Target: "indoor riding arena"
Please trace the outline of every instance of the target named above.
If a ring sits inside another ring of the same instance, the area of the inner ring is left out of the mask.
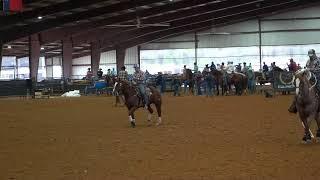
[[[318,0],[157,0],[2,0],[0,8],[0,180],[101,180],[209,180],[214,179],[221,180],[276,180],[280,179],[315,180],[320,179],[320,126],[320,56],[320,21]]]

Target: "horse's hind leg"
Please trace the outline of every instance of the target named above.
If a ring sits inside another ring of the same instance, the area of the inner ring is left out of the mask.
[[[162,123],[161,114],[161,102],[157,102],[159,103],[155,103],[156,108],[157,110],[158,116],[158,120],[157,125],[160,125]]]
[[[148,117],[147,118],[149,125],[151,125],[151,121],[153,110],[151,107],[151,105],[148,105]]]
[[[320,112],[317,112],[316,116],[315,117],[315,118],[318,128],[316,135],[316,137],[319,143],[320,141]]]
[[[131,128],[132,126],[134,129],[135,125],[136,127],[134,114],[135,110],[139,107],[133,106],[135,107],[131,107],[129,111],[129,120],[131,124]]]

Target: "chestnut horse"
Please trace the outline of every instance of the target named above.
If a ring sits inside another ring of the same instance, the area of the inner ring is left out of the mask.
[[[220,93],[219,87],[221,87],[222,93],[222,95],[226,95],[229,90],[231,89],[230,84],[229,82],[228,84],[228,80],[229,78],[227,72],[225,75],[226,76],[225,78],[223,73],[224,72],[217,70],[212,70],[211,72],[214,78],[216,88],[217,92],[217,95],[221,94]]]
[[[122,82],[116,82],[113,89],[113,93],[117,92],[123,95],[124,95],[125,100],[125,104],[128,110],[129,118],[130,123],[133,128],[136,126],[134,113],[138,108],[143,107],[144,107],[143,100],[137,89],[137,88],[125,81],[120,81]],[[148,109],[149,113],[147,119],[150,125],[151,121],[151,115],[153,112],[153,108],[152,110],[151,104],[154,104],[156,108],[158,115],[158,120],[157,125],[160,125],[162,121],[161,116],[161,109],[162,101],[160,92],[154,87],[150,86],[146,89],[147,96],[148,94],[149,96],[149,100],[150,104],[148,105]],[[150,91],[147,91],[149,87]]]

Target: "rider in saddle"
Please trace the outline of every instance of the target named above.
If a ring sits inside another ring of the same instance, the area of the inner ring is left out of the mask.
[[[198,73],[198,67],[197,62],[194,62],[194,73]]]
[[[243,63],[242,73],[246,74],[247,75],[248,70],[248,66],[246,66],[246,62]]]
[[[227,80],[227,68],[224,64],[224,63],[223,61],[220,67],[221,71],[223,75],[223,79],[226,84]]]
[[[233,62],[231,61],[229,61],[227,67],[227,73],[229,74],[233,73],[235,69],[234,68]]]
[[[126,69],[124,65],[122,68],[121,66],[121,69],[118,73],[118,77],[119,81],[128,81],[128,74],[126,70],[124,69]]]
[[[307,61],[306,68],[311,71],[316,71],[320,70],[320,60],[317,56],[314,49],[310,49],[308,52],[309,60]],[[297,113],[296,102],[296,96],[295,96],[293,101],[291,105],[288,110],[291,113]],[[319,80],[317,85],[316,86],[316,90],[319,97]]]
[[[146,93],[146,82],[145,84],[146,79],[143,71],[140,70],[139,65],[135,64],[134,67],[135,71],[133,76],[133,80],[135,84],[137,84],[139,91],[140,95],[143,97],[145,108],[147,109],[148,104],[149,106],[149,102],[148,95]]]

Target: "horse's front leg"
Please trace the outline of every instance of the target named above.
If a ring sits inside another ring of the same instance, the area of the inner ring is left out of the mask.
[[[131,123],[131,127],[135,128],[134,127],[136,126],[134,114],[135,110],[139,108],[136,106],[134,106],[130,108],[129,113],[129,122]]]
[[[320,141],[320,112],[317,112],[315,118],[318,128],[316,135],[316,137],[319,143]]]
[[[302,124],[304,128],[305,134],[302,140],[303,140],[304,143],[310,143],[312,139],[312,137],[309,124],[308,120],[309,119],[305,117],[301,117],[304,115],[300,115],[300,118],[302,122]]]
[[[217,91],[216,95],[219,96],[219,84],[217,82],[216,87],[216,91]]]
[[[151,105],[148,105],[148,114],[147,118],[148,122],[148,125],[151,126],[151,121],[153,110],[151,107]]]

